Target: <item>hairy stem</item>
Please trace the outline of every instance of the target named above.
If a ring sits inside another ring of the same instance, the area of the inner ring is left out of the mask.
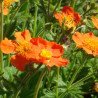
[[[1,9],[0,16],[0,41],[4,40],[3,39],[3,1],[1,1],[0,4]],[[0,72],[2,72],[3,68],[3,54],[0,50]]]
[[[44,69],[39,77],[38,81],[35,88],[34,97],[32,98],[39,98],[37,97],[38,95],[38,90],[39,92],[41,82],[43,78],[46,73],[46,69]]]
[[[38,7],[35,3],[35,11],[34,24],[34,28],[33,37],[37,36],[36,35],[37,25],[37,17],[38,11]]]
[[[48,0],[48,15],[50,15],[50,0]]]
[[[25,76],[20,83],[20,84],[17,89],[16,93],[14,94],[13,98],[18,98],[21,91],[23,87],[26,83],[26,82],[30,76],[31,74],[31,72],[28,72]],[[24,85],[23,86],[23,84],[24,84]]]
[[[57,76],[56,87],[56,98],[58,98],[58,92],[59,94],[58,89],[59,75],[59,68],[57,68]]]

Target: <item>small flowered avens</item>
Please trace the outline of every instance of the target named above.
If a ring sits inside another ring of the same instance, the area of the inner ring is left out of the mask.
[[[76,12],[75,12],[73,8],[68,6],[64,6],[61,12],[56,12],[54,15],[55,17],[58,21],[61,27],[63,25],[69,29],[73,27],[75,27],[79,24],[81,19],[80,15]]]
[[[82,48],[84,50],[89,54],[92,54],[94,56],[98,56],[98,37],[94,36],[94,34],[92,32],[84,34],[82,33],[76,32],[72,37],[72,38],[76,44],[76,45],[78,48]]]
[[[3,14],[6,15],[9,13],[9,8],[11,5],[12,4],[15,2],[19,1],[17,0],[3,0],[4,4],[3,9]]]
[[[14,35],[16,39],[14,40],[10,40],[6,38],[5,39],[1,41],[0,46],[2,52],[6,54],[12,53],[10,54],[12,54],[11,59],[11,64],[21,71],[24,71],[26,67],[26,65],[29,65],[33,63],[36,63],[40,64],[38,63],[44,64],[50,67],[55,66],[53,65],[58,66],[66,66],[68,64],[68,60],[67,59],[63,59],[61,56],[63,55],[64,51],[63,47],[61,45],[57,44],[54,42],[50,42],[45,40],[41,38],[31,38],[30,34],[28,30],[23,31],[25,32],[16,32]]]
[[[33,55],[32,52],[32,44],[30,42],[31,38],[30,34],[28,30],[23,31],[25,32],[16,32],[14,35],[16,39],[14,40],[8,40],[6,37],[5,39],[1,41],[0,46],[1,49],[3,53],[7,54],[12,53],[13,54],[11,58],[11,61],[12,65],[13,65],[18,69],[22,71],[26,70],[25,69],[25,66],[31,62],[30,59]]]
[[[32,40],[31,38],[31,42],[33,45],[33,49],[34,47],[33,51],[35,52],[33,58],[34,61],[38,63],[42,63],[50,67],[54,66],[54,65],[59,67],[62,66],[66,66],[68,64],[68,60],[67,59],[63,59],[61,56],[63,55],[64,51],[63,47],[60,45],[54,42],[50,42],[45,40],[41,38],[33,38]]]
[[[91,17],[93,18],[91,18],[94,25],[98,30],[98,18],[94,16]]]

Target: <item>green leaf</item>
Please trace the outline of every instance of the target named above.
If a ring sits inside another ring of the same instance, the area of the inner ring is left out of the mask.
[[[19,11],[19,12],[26,11],[28,7],[28,2],[24,2]]]
[[[4,75],[3,73],[4,78],[10,81],[13,81],[14,77],[13,76],[17,71],[18,70],[14,67],[12,66],[10,67],[5,67],[4,70]]]

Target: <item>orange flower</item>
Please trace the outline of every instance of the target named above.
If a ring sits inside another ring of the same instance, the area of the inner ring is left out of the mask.
[[[61,12],[57,12],[54,14],[55,18],[59,21],[60,26],[64,25],[66,27],[69,29],[73,27],[76,27],[80,22],[81,17],[80,16],[77,12],[74,12],[73,8],[72,8],[68,6],[64,6]]]
[[[55,65],[56,66],[65,66],[68,62],[68,60],[67,59],[63,59],[61,56],[63,55],[64,51],[63,47],[58,44],[57,44],[54,42],[50,42],[45,40],[41,38],[31,38],[30,34],[28,30],[23,31],[25,32],[16,32],[14,35],[16,39],[14,40],[8,40],[6,37],[5,39],[1,41],[0,46],[2,52],[6,54],[12,53],[13,54],[11,58],[11,64],[21,71],[24,71],[26,66],[29,64],[34,63],[41,63],[46,64],[46,65],[51,67],[51,66]]]
[[[9,8],[11,5],[12,4],[15,2],[19,1],[17,0],[5,0],[3,1],[4,3],[3,14],[6,15],[9,13]]]
[[[5,39],[1,41],[0,46],[2,52],[6,54],[13,53],[11,54],[15,54],[11,57],[11,61],[12,65],[13,65],[18,69],[22,71],[26,70],[25,69],[25,66],[29,63],[31,62],[30,59],[33,55],[32,52],[33,51],[32,48],[32,43],[30,43],[31,38],[30,34],[28,30],[23,31],[25,32],[16,32],[14,36],[15,36],[16,40],[8,40],[6,37]]]
[[[91,17],[91,18],[94,25],[98,30],[98,18],[94,16]]]
[[[32,60],[37,63],[42,63],[50,67],[54,66],[54,65],[59,67],[60,66],[66,66],[67,63],[68,65],[68,60],[67,59],[63,59],[61,56],[63,55],[64,51],[63,47],[61,45],[57,44],[54,42],[50,42],[45,40],[41,38],[34,38],[30,40],[32,41],[31,42],[33,45],[33,52],[34,52]]]
[[[94,34],[90,32],[90,33],[83,34],[82,32],[82,34],[78,32],[76,32],[72,37],[72,38],[76,44],[78,48],[82,48],[84,50],[89,54],[92,54],[94,56],[98,56],[98,37],[94,36]]]

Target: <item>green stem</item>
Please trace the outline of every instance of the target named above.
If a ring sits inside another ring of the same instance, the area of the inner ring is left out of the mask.
[[[58,89],[59,77],[59,68],[57,68],[57,76],[56,87],[56,98],[58,98],[58,93],[59,93]]]
[[[10,54],[8,54],[7,57],[7,66],[10,66]]]
[[[48,14],[50,17],[50,0],[48,0]]]
[[[36,32],[37,28],[36,30],[37,26],[37,17],[38,11],[38,7],[35,3],[35,11],[34,24],[34,31],[33,36],[34,38],[36,36]]]
[[[18,98],[19,92],[20,94],[21,88],[14,96],[13,98]]]
[[[1,7],[0,20],[0,41],[4,40],[3,39],[3,12],[2,14],[3,10],[3,2],[4,1],[0,2]],[[0,49],[0,72],[2,72],[3,68],[3,54]]]
[[[4,93],[3,98],[7,98],[6,93],[5,95]]]
[[[23,23],[22,31],[23,29],[23,32],[26,28],[26,23],[27,25],[28,16]],[[26,10],[25,11],[26,14],[27,12],[29,16],[29,4],[29,0],[25,1],[28,3],[27,7],[28,6]]]
[[[38,98],[37,95],[38,97],[38,92],[40,88],[40,85],[44,76],[46,73],[46,69],[44,69],[39,77],[38,81],[35,88],[34,97],[32,98]]]
[[[31,72],[28,72],[22,80],[20,84],[17,89],[16,93],[14,94],[13,98],[18,98],[20,93],[22,89],[26,83],[26,82],[30,76]],[[23,84],[24,84],[24,85],[23,86]]]

